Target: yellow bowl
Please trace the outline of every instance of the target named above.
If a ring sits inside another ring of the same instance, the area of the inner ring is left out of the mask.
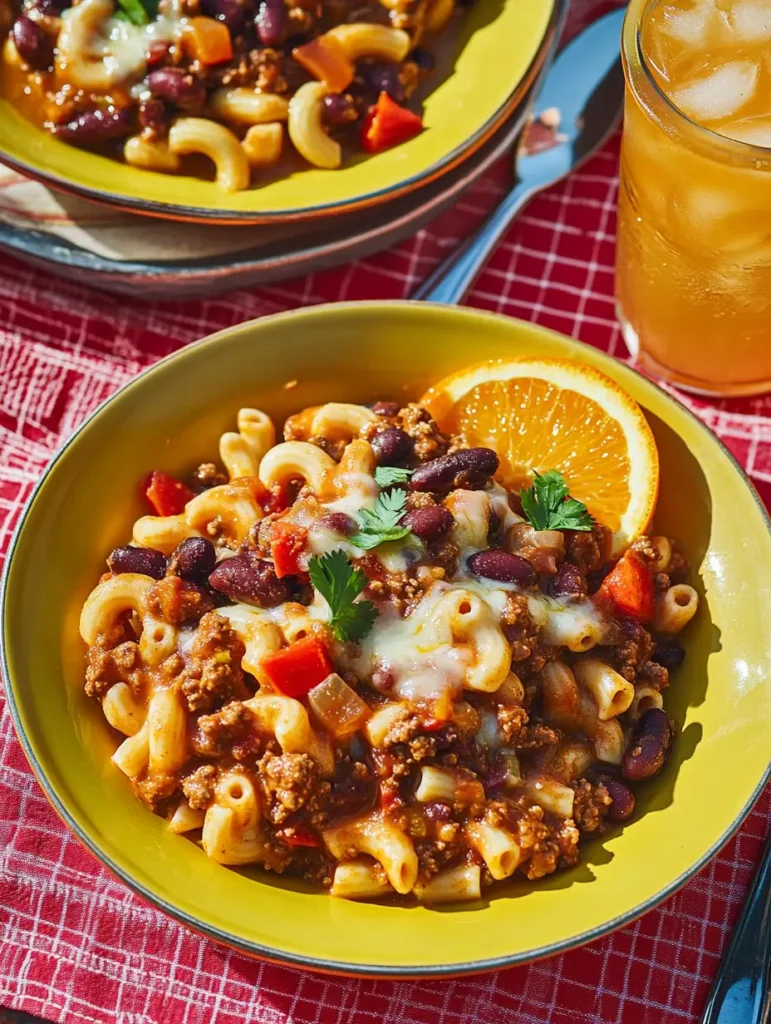
[[[156,905],[202,933],[251,954],[322,970],[396,976],[458,974],[522,962],[588,941],[633,919],[675,890],[704,865],[738,827],[768,776],[771,727],[771,541],[768,518],[736,463],[699,421],[643,377],[592,349],[535,326],[474,311],[405,303],[320,306],[241,325],[182,350],[148,370],[105,403],[78,431],[53,461],[27,507],[12,544],[3,589],[3,627],[9,702],[20,739],[45,791],[64,820],[105,865]],[[103,567],[105,554],[128,537],[140,507],[135,484],[153,466],[181,473],[217,451],[218,436],[232,426],[239,405],[260,406],[279,420],[297,408],[330,400],[358,401],[419,396],[428,384],[462,365],[488,357],[525,354],[560,355],[596,366],[615,379],[641,402],[655,432],[663,465],[656,528],[682,542],[704,602],[686,636],[687,660],[666,695],[666,708],[683,728],[663,775],[639,788],[636,820],[585,847],[582,865],[537,883],[514,881],[480,903],[435,909],[344,902],[258,869],[231,870],[219,866],[141,805],[109,758],[115,745],[98,706],[83,693],[84,652],[76,631],[80,606]]]
[[[296,160],[290,170],[238,194],[223,192],[212,181],[133,168],[114,159],[68,145],[27,121],[8,100],[0,98],[0,160],[25,174],[63,190],[139,213],[178,219],[243,223],[298,219],[362,208],[402,194],[450,169],[483,144],[521,100],[539,68],[556,25],[558,7],[553,0],[479,0],[471,10],[460,12],[436,46],[444,51],[435,86],[424,101],[424,132],[408,142],[373,156],[359,155],[338,171],[312,168]]]

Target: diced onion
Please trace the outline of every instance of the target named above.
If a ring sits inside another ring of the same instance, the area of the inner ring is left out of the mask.
[[[311,708],[322,725],[336,738],[347,736],[357,731],[370,716],[371,712],[366,703],[335,673],[331,673],[326,679],[309,691],[308,698]]]

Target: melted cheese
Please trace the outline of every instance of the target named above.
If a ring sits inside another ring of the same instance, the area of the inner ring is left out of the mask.
[[[102,57],[106,70],[118,81],[126,81],[144,75],[146,68],[146,55],[152,42],[164,42],[173,43],[180,38],[185,29],[186,19],[162,16],[146,26],[138,26],[118,18],[111,18],[107,21],[101,34],[95,38],[94,57]],[[132,94],[136,93],[135,98],[144,98],[148,91],[142,83],[132,89]]]
[[[436,583],[410,616],[402,619],[395,610],[389,608],[379,615],[372,630],[362,642],[360,656],[353,661],[351,667],[362,678],[371,678],[374,686],[390,697],[407,700],[439,699],[450,690],[454,695],[460,692],[466,673],[472,664],[473,653],[468,646],[454,643],[450,623],[438,613],[438,603],[450,588],[448,584]]]

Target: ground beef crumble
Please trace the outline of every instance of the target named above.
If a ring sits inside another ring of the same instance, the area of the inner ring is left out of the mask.
[[[184,795],[190,807],[194,809],[205,809],[213,798],[219,770],[213,765],[207,764],[199,767],[182,780],[181,787]]]
[[[211,596],[201,588],[176,576],[168,576],[154,583],[147,591],[144,598],[144,603],[149,614],[172,625],[179,625],[183,623],[197,620],[214,606]]]
[[[414,440],[414,454],[417,461],[421,463],[431,461],[447,453],[451,446],[451,438],[441,432],[427,411],[415,403],[411,403],[401,409],[397,418],[397,425]]]
[[[96,645],[89,648],[87,656],[85,691],[88,696],[102,697],[115,683],[122,682],[127,683],[136,694],[142,687],[144,682],[144,673],[141,666],[141,660],[137,643],[132,641],[127,641],[110,650]]]
[[[623,619],[618,624],[619,644],[607,649],[610,661],[624,678],[631,682],[635,681],[644,665],[649,662],[654,648],[654,642],[649,632],[639,623],[632,619]]]
[[[172,775],[156,774],[151,778],[147,778],[135,784],[136,790],[143,801],[155,811],[164,800],[169,798],[178,789],[178,782],[176,777]]]
[[[244,644],[232,628],[229,621],[215,612],[209,612],[203,616],[196,631],[188,660],[182,674],[181,688],[190,711],[209,711],[233,698],[244,698],[248,696],[244,681],[244,673],[241,667],[241,662],[245,652]]]
[[[533,806],[518,817],[516,835],[525,863],[521,865],[523,872],[528,879],[534,880],[554,872],[558,867],[573,866],[579,860],[578,842],[580,837],[578,829],[571,819],[559,820],[552,826],[544,821],[545,813],[540,807]]]
[[[197,722],[197,728],[192,740],[192,748],[200,757],[216,758],[222,756],[233,742],[246,736],[252,729],[252,718],[248,709],[240,701],[234,701],[213,714],[201,716]]]
[[[585,573],[598,572],[610,558],[611,544],[611,531],[605,526],[595,523],[590,531],[564,531],[565,541],[565,560],[575,565]]]
[[[273,825],[280,825],[298,811],[304,809],[308,820],[316,828],[326,820],[326,814],[323,810],[325,799],[331,789],[330,783],[320,781],[319,763],[309,754],[301,753],[275,755],[268,752],[258,765],[262,787],[268,802],[267,816]]]
[[[527,597],[523,594],[510,593],[508,597],[501,620],[502,629],[512,649],[512,662],[516,663],[531,659],[531,671],[538,671],[548,659],[539,636],[540,630],[530,614]],[[537,666],[539,659],[542,663]]]
[[[580,832],[584,833],[597,831],[602,829],[607,811],[612,803],[612,799],[605,786],[601,784],[593,785],[584,778],[572,784],[575,791],[573,811],[574,821]]]

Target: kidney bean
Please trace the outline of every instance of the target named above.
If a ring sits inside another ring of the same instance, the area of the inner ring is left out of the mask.
[[[671,671],[678,669],[682,664],[685,658],[685,651],[678,642],[672,639],[662,639],[656,644],[651,660],[661,665]]]
[[[322,110],[325,121],[331,127],[338,127],[350,124],[358,119],[359,114],[350,95],[337,93],[326,94],[323,100]]]
[[[261,0],[254,22],[259,40],[265,47],[277,47],[286,41],[290,25],[287,7],[283,0]]]
[[[433,541],[438,539],[451,529],[455,521],[451,512],[445,507],[437,505],[416,509],[406,514],[400,524],[409,527],[414,535],[423,541]]]
[[[318,521],[318,525],[331,530],[344,536],[350,536],[358,530],[358,525],[352,517],[340,512],[333,512],[322,516]]]
[[[399,403],[392,401],[379,401],[372,404],[370,408],[372,412],[378,415],[390,418],[397,416],[401,407]]]
[[[493,548],[473,554],[467,561],[468,568],[475,575],[503,582],[515,582],[523,586],[530,586],[536,582],[536,574],[534,568],[528,561],[520,556]]]
[[[672,730],[666,713],[661,708],[651,708],[642,715],[625,752],[622,764],[622,772],[625,778],[632,781],[638,781],[650,778],[658,773],[664,765],[672,743]]]
[[[216,566],[216,550],[211,541],[203,537],[191,537],[185,539],[176,549],[171,556],[169,564],[169,572],[185,579],[203,581]]]
[[[162,100],[158,99],[152,99],[140,104],[138,111],[138,118],[140,126],[145,129],[151,129],[155,135],[161,137],[166,134],[168,116],[166,106]]]
[[[432,492],[443,492],[458,488],[468,488],[472,486],[482,486],[488,477],[498,469],[499,461],[497,454],[489,448],[478,447],[456,451],[440,457],[417,468],[410,479],[409,489]]]
[[[435,55],[430,51],[423,47],[416,47],[407,58],[414,62],[422,71],[430,71],[434,70],[436,63]]]
[[[622,636],[625,640],[637,642],[643,641],[646,636],[646,632],[643,626],[635,620],[630,618],[622,618],[619,623]]]
[[[32,69],[42,71],[51,68],[53,64],[53,47],[49,38],[41,26],[22,14],[13,24],[12,33],[13,41],[20,56]]]
[[[150,73],[147,77],[147,85],[152,95],[157,98],[173,104],[179,107],[196,107],[202,105],[205,99],[205,90],[202,84],[191,75],[180,68],[160,68]]]
[[[227,26],[233,38],[242,33],[245,25],[245,9],[237,0],[201,0],[201,11],[207,16],[222,22]]]
[[[562,563],[556,573],[548,582],[548,593],[555,598],[585,595],[587,591],[585,579],[577,567],[569,563]]]
[[[124,109],[108,111],[100,109],[95,110],[83,112],[70,121],[53,127],[52,133],[65,140],[77,144],[96,144],[130,134],[133,129],[130,109]]]
[[[358,73],[365,85],[378,95],[382,92],[386,92],[396,103],[403,103],[406,99],[406,91],[399,77],[398,65],[390,63],[361,63],[358,67]]]
[[[619,780],[610,776],[604,775],[597,779],[603,784],[611,798],[612,802],[608,809],[607,816],[611,821],[620,822],[627,820],[633,814],[635,807],[635,796],[629,787]]]
[[[413,449],[413,439],[404,431],[396,427],[389,427],[372,437],[371,444],[380,465],[389,466],[395,465],[407,458]]]
[[[235,602],[241,601],[263,607],[272,607],[284,602],[289,598],[290,592],[286,582],[277,578],[273,565],[268,561],[260,559],[253,553],[243,553],[226,559],[219,563],[209,576],[209,585]]]
[[[162,579],[165,574],[167,566],[167,559],[159,550],[134,546],[123,546],[114,549],[107,559],[107,565],[114,574],[133,573],[148,576],[157,580]]]
[[[431,802],[424,805],[423,809],[426,817],[430,821],[436,823],[450,821],[452,814],[450,807],[440,802]]]

